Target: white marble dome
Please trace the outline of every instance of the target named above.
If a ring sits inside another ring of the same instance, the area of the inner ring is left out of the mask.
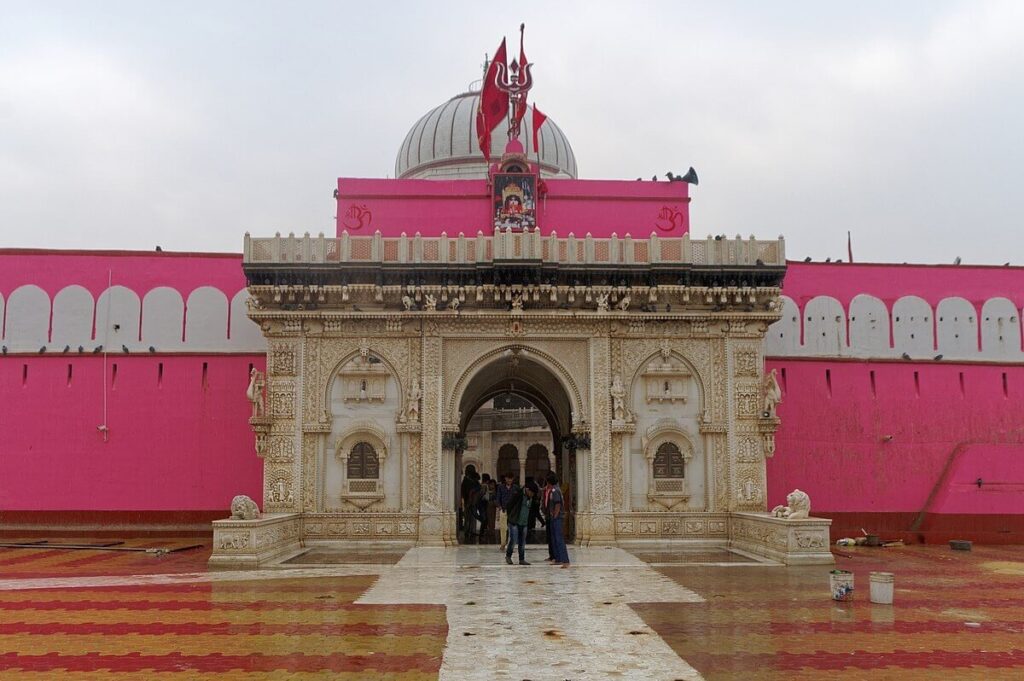
[[[487,177],[487,165],[478,146],[475,119],[479,92],[464,92],[434,108],[421,117],[406,135],[396,159],[395,176],[402,179],[479,179]],[[542,176],[548,177],[577,178],[577,169],[574,153],[566,137],[550,116],[540,130],[539,141]],[[531,126],[533,107],[529,106],[523,121],[522,141],[531,160],[536,158],[532,143]],[[506,122],[496,127],[492,135],[492,159],[500,156],[506,143],[507,117]]]

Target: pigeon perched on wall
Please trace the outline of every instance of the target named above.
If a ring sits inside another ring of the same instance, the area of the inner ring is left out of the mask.
[[[910,360],[911,358],[911,356],[907,353],[905,352],[901,355],[904,360]]]
[[[127,346],[123,344],[122,347],[122,351],[127,354],[128,353],[130,352],[128,347]]]

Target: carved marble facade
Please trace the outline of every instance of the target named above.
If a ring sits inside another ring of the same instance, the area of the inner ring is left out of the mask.
[[[553,463],[567,437],[576,443],[575,471],[564,470],[574,491],[576,543],[608,544],[638,539],[728,541],[733,512],[765,512],[765,456],[771,456],[777,419],[762,415],[763,333],[779,316],[777,303],[784,259],[767,266],[733,262],[731,272],[680,260],[667,278],[660,269],[639,273],[634,266],[611,285],[606,264],[585,275],[560,273],[557,262],[545,283],[527,245],[506,251],[525,255],[514,267],[494,261],[482,280],[479,267],[465,272],[406,262],[406,270],[361,279],[338,262],[330,276],[301,262],[244,263],[253,298],[248,315],[260,325],[268,341],[267,416],[253,427],[264,440],[264,510],[273,514],[297,514],[301,542],[364,539],[447,545],[455,541],[459,455],[443,445],[464,432],[473,412],[499,391],[518,392],[538,405],[551,423]],[[375,466],[349,465],[354,452],[363,457],[373,450]],[[375,250],[384,265],[389,251],[386,244]],[[674,464],[658,465],[659,449]],[[649,252],[665,245],[652,238]]]

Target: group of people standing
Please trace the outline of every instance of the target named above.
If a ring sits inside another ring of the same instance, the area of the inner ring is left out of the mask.
[[[489,474],[478,475],[473,465],[467,465],[461,487],[460,501],[467,541],[496,529],[500,540],[500,549],[505,551],[506,562],[511,565],[513,550],[518,547],[519,565],[529,565],[525,558],[525,547],[528,530],[533,528],[538,519],[544,526],[548,545],[548,562],[565,567],[570,564],[564,533],[566,503],[556,474],[549,472],[544,481],[544,486],[540,487],[531,477],[520,487],[511,473],[504,473],[500,484],[490,478]],[[476,522],[480,522],[480,532],[475,532]]]

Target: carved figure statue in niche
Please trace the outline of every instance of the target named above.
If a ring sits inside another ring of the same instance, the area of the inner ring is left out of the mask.
[[[367,400],[367,384],[366,380],[360,380],[360,385],[359,400]]]
[[[410,421],[415,422],[419,421],[419,415],[421,392],[419,381],[418,379],[414,379],[408,395],[408,413]]]
[[[512,302],[512,311],[523,311],[523,298],[522,294],[517,292],[513,295]]]
[[[764,391],[763,416],[768,417],[775,416],[776,407],[782,401],[782,393],[776,377],[777,369],[772,369],[770,373],[764,377]]]
[[[609,309],[609,294],[605,293],[598,296],[597,299],[597,312],[607,312]]]
[[[249,520],[258,519],[260,514],[257,504],[249,497],[245,495],[238,495],[233,498],[230,506],[231,514],[231,519]]]
[[[451,300],[448,306],[450,310],[454,311],[458,311],[460,304],[460,300],[456,297]]]
[[[613,407],[613,419],[620,421],[625,420],[625,409],[624,405],[625,389],[620,375],[615,375],[610,389],[610,393],[612,397]]]
[[[437,305],[437,301],[435,296],[431,294],[425,294],[425,309],[428,311],[436,311]]]
[[[617,304],[616,307],[619,311],[627,311],[630,305],[631,301],[631,297],[627,294],[622,297]]]
[[[805,519],[809,517],[810,509],[810,500],[808,495],[804,492],[798,489],[794,489],[787,497],[787,506],[778,505],[772,509],[772,515],[777,517],[796,520],[797,519]]]
[[[412,310],[414,305],[413,300],[409,295],[403,295],[401,299],[404,310],[408,311]]]
[[[281,504],[284,503],[290,504],[294,502],[294,495],[291,489],[286,490],[284,480],[279,480],[271,489],[269,495],[270,502]]]
[[[246,395],[252,405],[252,417],[262,417],[265,413],[265,401],[264,396],[265,378],[264,374],[255,368],[250,370],[250,381],[246,391]]]

